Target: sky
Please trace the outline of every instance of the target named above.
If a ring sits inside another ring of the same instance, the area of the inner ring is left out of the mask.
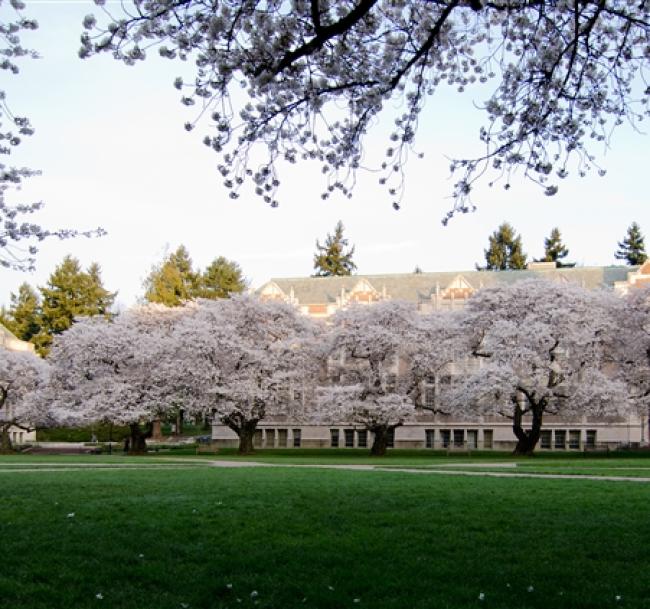
[[[252,287],[258,287],[273,277],[296,277],[312,275],[316,240],[323,241],[341,219],[346,236],[355,247],[354,260],[360,274],[409,273],[417,266],[425,271],[473,270],[476,263],[483,264],[489,235],[505,220],[514,226],[530,259],[543,255],[543,243],[553,227],[559,227],[570,252],[568,259],[584,266],[618,264],[613,255],[633,220],[650,239],[647,177],[650,139],[625,125],[614,134],[610,149],[597,150],[608,175],[563,180],[558,195],[550,197],[521,177],[511,180],[511,189],[480,187],[474,196],[478,211],[454,217],[446,227],[440,221],[451,207],[448,157],[478,151],[478,131],[483,115],[474,107],[486,98],[482,91],[459,93],[441,90],[430,100],[422,116],[415,146],[425,157],[410,159],[406,174],[406,189],[400,211],[393,210],[391,197],[377,184],[377,174],[360,172],[352,200],[337,195],[324,202],[320,198],[323,182],[317,165],[303,164],[281,167],[280,207],[273,210],[251,192],[231,201],[217,172],[218,156],[200,142],[210,126],[204,121],[190,134],[182,127],[197,111],[182,106],[173,84],[175,76],[192,74],[192,65],[160,59],[154,50],[146,61],[130,68],[106,56],[80,60],[77,55],[83,17],[97,9],[87,0],[28,0],[24,15],[37,19],[40,29],[23,38],[23,44],[39,51],[40,59],[22,61],[20,75],[2,80],[13,112],[28,116],[37,132],[17,149],[12,162],[41,170],[42,176],[28,180],[13,201],[44,200],[45,208],[30,219],[49,228],[106,229],[107,237],[41,242],[35,273],[21,273],[0,268],[0,305],[6,304],[22,282],[41,287],[64,256],[70,253],[85,267],[94,262],[100,263],[105,288],[118,292],[117,304],[120,309],[135,304],[143,293],[142,283],[152,267],[181,243],[187,247],[196,267],[204,268],[218,255],[238,262]],[[366,143],[370,154],[387,146],[387,121],[379,122]],[[12,17],[13,11],[5,1],[0,6],[0,20]]]

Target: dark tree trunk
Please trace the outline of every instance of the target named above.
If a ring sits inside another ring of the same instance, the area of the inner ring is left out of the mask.
[[[183,431],[184,414],[184,410],[183,409],[179,409],[176,416],[176,435],[182,435]]]
[[[9,433],[9,426],[3,425],[0,431],[0,454],[14,453],[13,447]]]
[[[374,435],[373,443],[370,452],[371,456],[385,456],[387,451],[390,433],[399,425],[381,425],[379,426],[375,426],[370,429]]]
[[[239,438],[239,444],[238,453],[242,455],[246,455],[254,453],[254,448],[253,443],[254,435],[258,421],[256,420],[249,421],[244,421],[237,431]]]
[[[540,437],[542,424],[543,405],[535,404],[532,408],[532,427],[526,431],[523,427],[522,420],[523,416],[520,407],[516,405],[515,415],[513,422],[513,431],[517,439],[517,444],[512,455],[523,456],[530,456],[533,454]]]
[[[147,450],[146,439],[152,436],[153,430],[153,423],[148,423],[144,431],[143,431],[138,423],[132,423],[130,426],[130,436],[125,444],[125,447],[129,455],[141,455],[146,454]]]

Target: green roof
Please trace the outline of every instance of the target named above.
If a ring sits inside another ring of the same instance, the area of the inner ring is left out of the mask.
[[[622,266],[584,267],[498,271],[453,271],[449,272],[361,275],[325,277],[274,278],[256,290],[259,292],[270,283],[274,283],[288,296],[292,289],[300,304],[319,304],[334,303],[343,290],[350,292],[359,281],[366,280],[380,295],[384,290],[389,298],[416,302],[422,302],[430,299],[432,295],[447,288],[456,278],[461,277],[475,290],[504,283],[508,284],[517,281],[534,278],[577,283],[591,289],[602,287],[613,287],[616,281],[626,281],[629,272],[636,270],[636,267]]]

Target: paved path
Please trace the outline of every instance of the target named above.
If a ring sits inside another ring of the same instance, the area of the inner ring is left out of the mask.
[[[9,473],[72,471],[83,469],[104,470],[128,469],[135,470],[189,469],[200,465],[216,468],[288,468],[363,471],[374,471],[378,472],[457,476],[511,478],[554,479],[650,483],[650,477],[640,477],[605,475],[572,474],[531,473],[511,471],[471,471],[471,469],[450,469],[461,464],[455,463],[441,465],[438,469],[421,469],[405,467],[384,467],[380,465],[360,464],[295,464],[267,463],[252,461],[211,460],[205,459],[177,459],[165,457],[149,463],[121,463],[110,464],[86,463],[62,464],[59,468],[50,463],[34,464],[25,463],[5,464],[0,473]],[[512,469],[517,467],[516,463],[475,463],[471,464],[463,464],[462,467]]]

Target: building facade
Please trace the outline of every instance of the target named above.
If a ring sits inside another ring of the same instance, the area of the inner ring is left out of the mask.
[[[524,271],[477,271],[332,277],[282,278],[271,279],[255,292],[263,299],[283,301],[294,306],[304,314],[317,319],[326,319],[338,311],[354,304],[371,304],[384,300],[400,300],[414,303],[420,312],[449,311],[462,307],[471,295],[482,288],[534,278],[575,283],[589,289],[609,288],[623,295],[636,288],[650,285],[650,261],[639,267],[602,267],[556,268],[555,263],[533,263]],[[438,414],[422,413],[414,421],[397,428],[391,443],[396,448],[463,450],[512,450],[516,443],[510,421],[501,417],[485,417],[478,420],[465,421]],[[632,415],[606,421],[585,419],[569,421],[546,415],[538,450],[581,450],[646,445],[650,440],[647,417]],[[302,425],[289,421],[263,421],[259,424],[254,444],[261,448],[287,448],[294,447],[317,448],[333,447],[346,448],[365,448],[371,445],[370,433],[358,426],[342,424],[336,425]],[[212,433],[214,442],[223,446],[237,446],[237,436],[226,426],[215,424]]]

